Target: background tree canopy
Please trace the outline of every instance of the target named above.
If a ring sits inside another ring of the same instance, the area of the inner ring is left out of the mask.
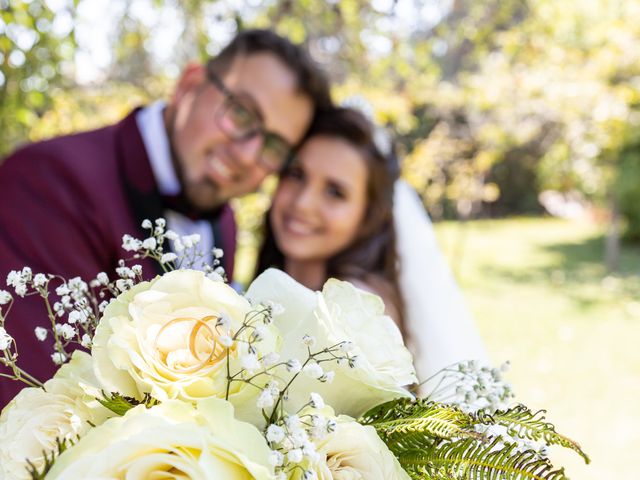
[[[305,42],[314,57],[325,66],[335,84],[336,97],[363,96],[374,106],[377,119],[396,133],[403,161],[403,175],[421,194],[433,218],[492,216],[542,211],[539,200],[542,191],[552,190],[585,205],[617,226],[618,211],[624,216],[628,238],[640,240],[640,214],[636,208],[640,182],[640,31],[640,3],[635,0],[483,0],[375,0],[227,1],[113,0],[106,6],[98,0],[0,0],[0,154],[5,155],[22,142],[99,125],[117,119],[133,106],[167,94],[183,64],[215,54],[239,28],[270,27],[298,42]],[[97,9],[104,13],[95,24],[105,27],[110,48],[107,60],[87,82],[82,60],[90,54],[91,24],[86,21]],[[248,208],[248,222],[261,210]]]

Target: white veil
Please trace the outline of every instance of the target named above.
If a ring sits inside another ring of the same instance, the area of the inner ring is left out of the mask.
[[[442,253],[438,246],[432,224],[417,193],[405,181],[399,180],[395,183],[393,215],[397,238],[397,252],[399,260],[399,283],[405,306],[404,324],[409,338],[407,343],[414,356],[414,362],[420,381],[425,380],[443,368],[464,360],[477,360],[483,364],[489,363],[482,340]]]

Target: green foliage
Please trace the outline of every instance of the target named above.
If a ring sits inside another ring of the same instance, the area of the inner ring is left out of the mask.
[[[359,421],[363,424],[372,426],[412,478],[447,479],[546,479],[557,480],[565,478],[563,469],[555,470],[548,459],[539,453],[493,433],[490,426],[503,425],[511,437],[539,441],[547,446],[558,445],[578,452],[588,464],[589,459],[575,442],[557,433],[554,426],[546,421],[542,411],[534,413],[522,405],[490,414],[483,412],[468,414],[453,406],[421,399],[415,400],[402,399],[384,403],[368,411]]]
[[[479,437],[473,430],[473,418],[456,407],[421,399],[414,401],[404,399],[387,402],[375,407],[364,414],[360,422],[374,427],[380,436],[394,453],[400,454],[409,450],[418,449],[431,445],[439,438],[468,437]]]
[[[547,459],[542,458],[533,451],[518,451],[515,444],[501,445],[500,439],[496,439],[489,443],[485,443],[472,439],[464,439],[452,441],[442,441],[422,450],[416,450],[403,454],[398,458],[402,466],[413,479],[450,480],[450,479],[471,480],[481,479],[486,480],[510,479],[515,480],[560,480],[568,478],[564,475],[564,469],[555,469]]]
[[[523,438],[538,441],[542,441],[547,445],[558,445],[573,450],[581,456],[587,464],[590,463],[590,459],[576,442],[556,432],[554,425],[546,421],[544,414],[544,410],[533,412],[523,405],[518,405],[507,410],[500,410],[491,415],[482,412],[478,414],[478,420],[485,424],[501,425],[507,427],[508,434],[515,437]]]
[[[43,114],[50,108],[57,89],[69,86],[68,75],[73,69],[72,61],[76,46],[73,31],[75,25],[74,16],[74,2],[68,2],[66,7],[53,11],[45,0],[0,0],[0,83],[0,157],[4,156],[28,136],[30,129],[36,125]]]
[[[145,394],[142,400],[127,396],[122,395],[118,393],[110,393],[110,394],[103,392],[103,398],[97,398],[96,400],[106,408],[120,416],[124,415],[129,410],[139,405],[145,405],[146,408],[150,408],[155,405],[159,404],[159,401],[155,399],[149,394]]]
[[[47,452],[43,452],[43,455],[45,462],[41,469],[36,468],[36,466],[27,458],[27,470],[32,480],[45,480],[47,474],[53,466],[56,459],[65,451],[70,447],[74,445],[77,439],[75,441],[69,440],[62,440],[59,438],[55,439],[56,444],[53,451]]]

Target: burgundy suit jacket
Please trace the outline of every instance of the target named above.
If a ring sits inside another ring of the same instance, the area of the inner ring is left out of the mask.
[[[132,254],[121,249],[122,237],[126,232],[143,239],[149,234],[139,227],[144,218],[154,219],[162,216],[164,209],[133,112],[118,124],[92,131],[53,139],[29,145],[17,151],[0,164],[0,289],[7,289],[16,297],[5,282],[8,271],[30,266],[34,273],[56,273],[68,279],[78,275],[88,282],[103,270],[113,279],[118,260],[130,258]],[[33,333],[36,326],[50,327],[43,300],[39,297],[15,298],[4,327],[17,341],[20,367],[42,381],[46,381],[57,370],[51,359],[53,344],[51,334],[45,343],[38,341]],[[224,248],[224,265],[230,279],[233,271],[236,229],[231,208],[223,206],[217,223],[222,234],[222,246],[218,238],[216,246]],[[25,384],[0,378],[0,407],[6,404]],[[151,278],[158,274],[157,266],[150,260],[141,261],[144,277]],[[8,371],[0,367],[0,374]]]

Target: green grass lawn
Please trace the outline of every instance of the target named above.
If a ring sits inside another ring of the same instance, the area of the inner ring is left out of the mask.
[[[516,391],[517,399],[534,409],[546,408],[549,420],[563,433],[579,441],[593,460],[587,467],[577,455],[562,452],[553,456],[556,463],[565,465],[567,475],[574,479],[637,479],[640,453],[640,265],[640,248],[623,248],[620,274],[608,276],[602,262],[604,245],[602,228],[592,224],[551,219],[526,219],[471,221],[467,224],[445,223],[437,225],[438,238],[464,292],[495,363],[510,359],[512,367],[508,377]]]

